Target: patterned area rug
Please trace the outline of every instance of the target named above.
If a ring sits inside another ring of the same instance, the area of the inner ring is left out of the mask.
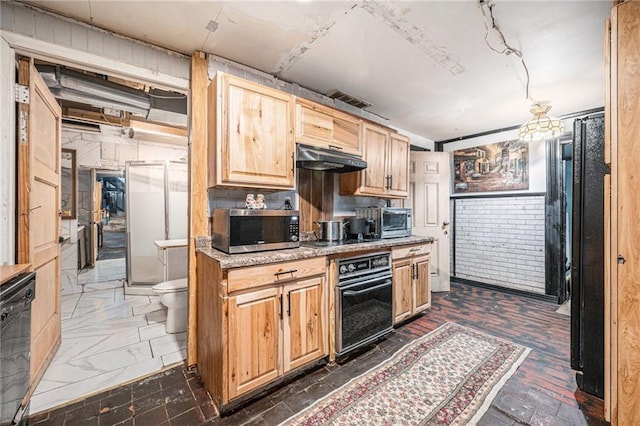
[[[454,425],[475,424],[489,407],[499,390],[527,356],[531,349],[452,323],[446,323],[425,336],[408,344],[387,361],[349,382],[303,411],[289,418],[283,425],[361,425],[373,422],[382,425]]]

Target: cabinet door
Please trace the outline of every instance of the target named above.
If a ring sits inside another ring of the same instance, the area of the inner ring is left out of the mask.
[[[413,283],[413,300],[412,313],[416,314],[430,307],[431,305],[430,269],[430,260],[429,256],[414,259],[416,274]]]
[[[363,179],[361,191],[362,194],[379,195],[385,195],[387,191],[388,178],[387,169],[387,157],[389,145],[389,134],[387,130],[379,126],[377,126],[367,123],[363,123],[363,144],[364,158],[368,163],[367,167],[363,172]]]
[[[283,327],[284,373],[317,359],[327,354],[327,332],[324,324],[325,318],[323,299],[324,289],[324,277],[320,276],[285,286],[283,292],[285,308]]]
[[[307,143],[316,146],[328,148],[333,140],[333,120],[330,109],[311,102],[301,101],[296,101],[296,121],[295,125],[296,135],[296,142]]]
[[[269,382],[277,378],[280,374],[280,336],[281,294],[279,288],[273,288],[231,297],[228,301],[228,356],[229,366],[228,370],[229,398],[231,399]]]
[[[333,138],[332,145],[344,152],[356,155],[362,155],[360,131],[361,125],[361,121],[355,117],[349,115],[338,111],[333,111]]]
[[[401,260],[393,262],[393,288],[394,294],[393,298],[394,314],[394,324],[395,324],[411,316],[412,312],[413,299],[412,290],[412,276],[411,269],[412,265],[409,260]]]
[[[390,179],[388,193],[391,195],[404,197],[408,196],[409,177],[408,171],[409,163],[410,141],[406,136],[391,133],[390,138],[388,172]]]
[[[288,94],[231,76],[225,75],[223,123],[224,124],[221,151],[222,182],[234,185],[262,188],[294,188],[294,145],[292,116],[293,106],[292,97]]]

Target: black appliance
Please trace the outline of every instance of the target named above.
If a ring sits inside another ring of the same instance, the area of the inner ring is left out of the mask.
[[[35,273],[31,272],[21,275],[0,286],[0,425],[26,424],[28,415],[28,406],[22,407],[22,401],[28,391],[30,379],[30,353],[31,303],[35,296]]]
[[[367,168],[367,162],[355,155],[343,153],[338,150],[331,150],[300,144],[298,144],[296,165],[300,168],[337,173],[343,173],[357,171]]]
[[[571,287],[571,368],[577,371],[576,380],[579,388],[586,392],[604,398],[604,218],[604,178],[607,171],[604,160],[604,114],[601,113],[574,120],[573,158],[573,175]]]
[[[270,250],[293,248],[299,247],[299,212],[295,210],[240,209],[213,209],[212,247],[230,254]]]
[[[390,257],[390,253],[378,253],[338,260],[338,272],[339,276],[336,288],[336,355],[340,357],[354,350],[370,343],[384,336],[393,329],[392,290],[392,275]]]

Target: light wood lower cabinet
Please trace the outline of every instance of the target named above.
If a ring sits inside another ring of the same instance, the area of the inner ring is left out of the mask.
[[[262,290],[228,298],[229,317],[228,322],[229,337],[228,341],[229,361],[228,375],[229,379],[229,398],[232,399],[275,379],[280,375],[280,342],[281,338],[280,327],[280,291],[276,288]]]
[[[204,384],[219,408],[223,409],[236,399],[273,381],[289,372],[328,355],[328,346],[326,271],[326,258],[322,257],[269,265],[228,270],[220,269],[218,262],[198,252],[198,370]],[[272,275],[271,282],[265,283],[267,274]],[[247,280],[247,276],[256,276],[255,280]],[[252,287],[247,282],[256,283]],[[234,288],[242,290],[230,291]]]
[[[394,294],[393,298],[394,312],[394,324],[401,322],[423,311],[431,306],[430,267],[430,255],[428,246],[420,245],[421,246],[407,247],[392,250],[393,264],[393,282]]]

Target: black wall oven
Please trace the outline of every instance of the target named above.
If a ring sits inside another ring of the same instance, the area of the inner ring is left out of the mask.
[[[377,253],[368,255],[339,260],[338,265],[339,278],[336,288],[336,354],[340,356],[369,343],[385,335],[393,330],[392,289],[392,276],[389,253]]]

